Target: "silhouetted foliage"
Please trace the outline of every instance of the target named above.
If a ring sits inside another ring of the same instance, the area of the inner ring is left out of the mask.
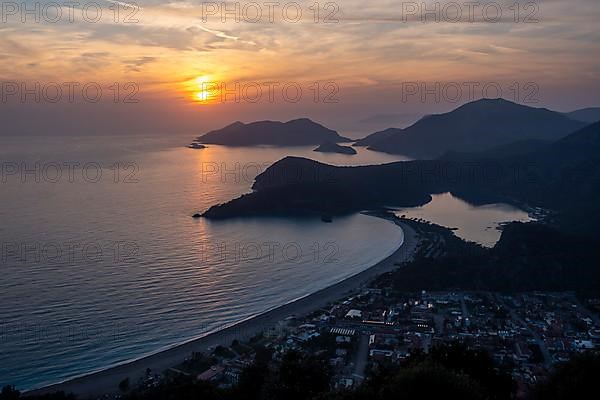
[[[126,400],[344,400],[399,400],[440,398],[470,400],[490,399],[499,400],[514,398],[516,388],[510,377],[496,370],[489,355],[483,351],[469,349],[461,344],[455,343],[435,347],[428,353],[416,352],[401,366],[379,368],[360,386],[354,390],[336,391],[330,389],[330,373],[326,360],[296,352],[286,353],[277,368],[270,368],[265,364],[256,364],[246,369],[240,378],[239,384],[230,389],[219,388],[211,383],[198,381],[191,377],[179,376],[163,381],[158,387],[134,391],[125,397]],[[597,391],[597,378],[600,374],[600,356],[598,352],[583,354],[558,367],[548,381],[538,386],[531,395],[532,400],[545,399],[556,400],[588,398]],[[7,386],[1,391],[0,400],[17,400],[25,398],[14,387]],[[49,395],[25,397],[32,400],[75,400],[74,396],[57,393]]]
[[[440,398],[457,399],[511,399],[515,388],[510,377],[496,371],[489,356],[484,352],[470,350],[459,344],[452,344],[434,348],[429,354],[418,352],[409,358],[402,367],[384,368],[380,369],[358,388],[352,391],[342,391],[317,397],[320,400],[395,400],[423,398],[428,399]]]
[[[566,400],[592,398],[598,395],[598,377],[600,377],[600,353],[596,352],[591,352],[576,356],[566,363],[558,367],[555,372],[546,383],[539,385],[534,392],[533,398],[541,400]]]
[[[295,400],[299,400],[312,399],[315,395],[329,391],[330,375],[329,365],[326,360],[311,356],[306,356],[300,353],[292,351],[285,354],[280,367],[268,376],[264,387],[262,399],[267,400],[276,400],[280,399]]]
[[[480,350],[470,350],[464,344],[457,343],[447,345],[434,347],[425,358],[425,360],[444,367],[454,372],[459,372],[468,376],[476,381],[486,393],[487,397],[497,399],[510,398],[516,388],[513,384],[512,380],[509,375],[501,373],[496,370],[492,359],[487,352]]]
[[[16,390],[13,386],[5,386],[0,393],[0,400],[16,400],[20,399],[43,400],[74,400],[77,398],[72,395],[66,395],[65,393],[61,392],[54,393],[37,396],[25,396],[21,395],[20,391]]]
[[[130,382],[129,378],[124,378],[119,384],[119,389],[124,392],[125,392],[129,389],[130,383]]]
[[[541,290],[554,291],[577,291],[581,293],[592,294],[600,293],[600,269],[597,262],[600,257],[600,244],[596,238],[561,232],[551,227],[536,223],[512,223],[505,227],[500,240],[494,248],[486,250],[462,248],[458,251],[451,251],[444,257],[436,259],[428,258],[420,258],[380,280],[387,283],[391,282],[397,291],[439,290],[457,289],[501,291],[512,292]]]
[[[12,386],[4,386],[2,390],[0,397],[3,400],[15,400],[19,399],[21,393]]]
[[[190,377],[179,376],[161,383],[157,388],[147,389],[140,391],[134,391],[124,398],[130,400],[182,400],[189,399],[224,400],[229,398],[224,391],[219,389],[212,384],[206,382],[198,381]]]

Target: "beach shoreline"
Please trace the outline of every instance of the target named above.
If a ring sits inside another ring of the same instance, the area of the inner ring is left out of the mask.
[[[95,398],[105,394],[118,394],[118,384],[127,377],[132,383],[145,376],[147,368],[158,373],[179,364],[191,356],[193,352],[203,352],[208,348],[220,345],[228,345],[234,340],[246,340],[270,328],[280,321],[292,315],[297,316],[305,315],[329,304],[356,290],[378,276],[397,268],[397,263],[409,260],[414,253],[418,242],[417,234],[412,228],[395,218],[369,214],[393,222],[403,230],[404,238],[400,246],[389,256],[361,272],[325,288],[237,323],[201,337],[151,355],[58,383],[29,391],[24,394],[37,395],[59,391],[76,394],[80,399]]]

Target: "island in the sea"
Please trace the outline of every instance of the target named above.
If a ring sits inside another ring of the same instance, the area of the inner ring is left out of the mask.
[[[336,143],[330,142],[325,142],[312,151],[326,153],[334,153],[350,155],[356,155],[357,151],[353,148],[348,146],[342,146]]]
[[[351,139],[340,136],[337,132],[306,118],[292,120],[287,122],[271,121],[260,121],[247,124],[238,121],[221,129],[215,130],[207,133],[197,138],[196,142],[204,144],[212,144],[230,146],[251,146],[260,145],[283,146],[300,146],[319,145],[325,142],[337,143],[344,142],[351,142]]]

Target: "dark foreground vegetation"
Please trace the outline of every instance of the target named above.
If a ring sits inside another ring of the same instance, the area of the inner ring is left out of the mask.
[[[318,356],[308,356],[293,352],[287,353],[276,367],[268,363],[268,351],[257,358],[256,363],[244,371],[238,384],[230,388],[219,388],[210,383],[197,381],[193,378],[180,376],[166,380],[158,387],[124,394],[122,398],[133,400],[185,400],[189,399],[220,400],[375,400],[428,398],[493,399],[510,399],[515,397],[516,388],[510,376],[496,370],[492,360],[487,353],[469,349],[459,344],[450,344],[435,348],[427,354],[415,353],[401,366],[374,371],[363,385],[352,391],[335,391],[330,388],[330,371],[325,359]],[[547,382],[540,383],[530,395],[531,399],[561,399],[586,398],[597,389],[597,377],[600,372],[600,355],[596,353],[585,353],[560,366]],[[60,393],[36,397],[27,397],[10,387],[5,387],[0,395],[0,400],[35,399],[53,400],[74,399],[76,397]]]
[[[465,242],[455,237],[449,230],[439,227],[408,221],[425,235],[431,234],[432,229],[444,238],[443,252],[433,257],[422,256],[398,270],[381,277],[380,282],[391,283],[397,291],[404,292],[423,290],[437,291],[442,290],[463,290],[509,292],[546,291],[572,291],[584,296],[597,296],[600,292],[600,267],[597,262],[600,258],[600,241],[594,236],[564,232],[552,226],[538,223],[511,223],[504,228],[501,238],[494,248],[485,249],[475,244]]]

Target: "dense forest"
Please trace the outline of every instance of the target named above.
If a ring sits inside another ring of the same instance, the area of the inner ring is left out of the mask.
[[[455,237],[451,232],[440,227],[436,227],[445,237],[444,255],[440,257],[420,257],[397,270],[378,278],[382,285],[391,284],[396,290],[405,292],[425,290],[449,290],[454,289],[510,292],[541,291],[575,291],[582,295],[600,295],[600,267],[597,261],[600,257],[600,242],[594,236],[565,232],[547,224],[535,223],[511,223],[505,227],[498,243],[492,249],[485,249],[475,244],[465,242]]]

